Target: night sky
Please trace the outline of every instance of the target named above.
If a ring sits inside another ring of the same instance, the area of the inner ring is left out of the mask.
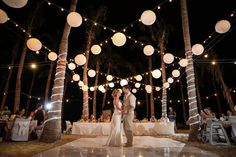
[[[77,28],[72,28],[69,39],[68,61],[77,55],[84,52],[86,47],[86,33],[90,27],[94,24],[96,16],[101,8],[105,9],[104,16],[97,21],[95,37],[93,44],[103,44],[101,55],[107,56],[113,54],[118,57],[111,57],[113,65],[111,69],[111,74],[118,77],[123,78],[131,77],[148,71],[148,57],[144,56],[142,43],[153,45],[155,49],[159,49],[151,37],[150,28],[157,26],[159,20],[164,20],[171,28],[165,52],[169,52],[178,57],[184,58],[184,47],[181,22],[180,4],[179,0],[173,0],[172,2],[160,0],[121,0],[117,1],[101,0],[78,0],[77,11],[84,17],[89,19]],[[211,62],[216,55],[220,62],[220,66],[223,72],[223,76],[228,87],[233,90],[231,93],[235,103],[236,93],[232,92],[236,89],[236,56],[236,49],[235,45],[236,37],[236,17],[236,4],[235,0],[187,0],[188,6],[189,22],[191,41],[192,45],[206,41],[204,44],[206,51],[200,56],[194,57],[195,69],[199,77],[200,90],[204,107],[209,106],[218,114],[215,93],[218,92],[223,112],[228,109],[227,103],[223,96],[219,87],[213,88],[214,80],[207,70],[212,67]],[[34,16],[32,36],[37,37],[42,43],[53,51],[57,52],[68,12],[70,0],[50,1],[53,5],[48,5],[47,1],[39,0],[29,0],[28,4],[24,7],[20,9],[11,8],[1,1],[0,8],[7,12],[8,16],[18,24],[22,28],[26,29],[30,19]],[[8,73],[8,67],[11,62],[12,56],[12,50],[17,42],[19,45],[19,49],[14,51],[17,56],[15,61],[13,74],[11,80],[7,102],[7,106],[12,110],[14,102],[14,96],[15,82],[20,56],[24,41],[24,34],[19,28],[14,26],[10,21],[0,25],[0,50],[1,54],[0,63],[0,101],[4,91],[4,86]],[[20,108],[24,108],[29,95],[27,95],[33,75],[33,71],[36,73],[36,80],[33,89],[31,103],[31,109],[33,110],[38,102],[43,103],[44,93],[50,62],[47,58],[48,50],[42,49],[38,55],[28,49],[22,76],[22,91]],[[82,92],[76,83],[71,83],[69,79],[66,89],[64,107],[64,119],[68,119],[72,121],[77,121],[82,113]],[[168,91],[168,106],[172,106],[177,113],[177,122],[183,122],[181,103],[177,101],[181,99],[180,92],[180,87],[179,83],[174,83]],[[104,27],[111,28],[117,31],[121,31],[126,28],[125,34],[132,37],[132,40],[127,39],[126,45],[119,47],[114,46],[111,41],[111,37],[114,33],[108,29],[104,30]],[[136,108],[138,118],[141,119],[146,116],[146,106],[144,85],[136,94],[137,100],[141,102]],[[144,10],[152,10],[156,13],[157,19],[156,23],[152,26],[145,26],[138,20]],[[231,23],[231,28],[229,32],[225,34],[219,34],[215,33],[215,23],[223,19],[228,19]],[[161,91],[158,92],[154,91],[155,103],[155,113],[158,118],[161,116]],[[153,63],[153,69],[160,68],[160,56],[156,50],[152,57]],[[185,95],[185,99],[187,100],[186,82],[184,70],[182,68],[179,80],[183,83]],[[98,115],[100,115],[102,110],[101,106],[103,94],[98,91],[97,102]],[[95,69],[95,63],[96,57],[91,54],[89,64],[89,69]],[[167,78],[170,76],[173,69],[179,68],[178,64],[167,66]],[[112,108],[111,100],[111,93],[112,89],[108,89],[108,95],[106,109]],[[106,73],[108,63],[106,58],[100,68],[101,73]],[[29,66],[33,61],[39,65],[37,69],[32,71]],[[100,75],[99,84],[105,83],[105,75]],[[154,86],[161,86],[161,79],[154,80]],[[82,78],[82,68],[80,67],[75,70]],[[93,86],[94,82],[94,78],[89,78],[89,86]],[[70,79],[73,73],[67,69],[67,75]],[[92,100],[90,100],[90,114],[92,111]],[[208,59],[204,58],[204,54],[208,54]],[[133,83],[130,83],[131,87],[135,87]],[[120,88],[119,84],[115,84],[117,88]],[[186,109],[188,109],[188,105],[185,101]],[[66,11],[61,11],[61,6]],[[39,101],[37,97],[43,97]],[[89,92],[91,98],[93,93]],[[233,12],[235,16],[230,16]],[[161,9],[156,8],[159,5]],[[38,7],[38,11],[34,10]],[[211,39],[208,35],[212,35]]]

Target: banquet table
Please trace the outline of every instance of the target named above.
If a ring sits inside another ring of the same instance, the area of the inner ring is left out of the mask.
[[[139,136],[145,135],[149,136],[152,135],[171,135],[175,133],[174,130],[174,122],[166,122],[168,123],[160,122],[151,123],[153,122],[148,122],[146,123],[133,123],[134,131],[134,135]],[[83,135],[109,135],[110,129],[110,123],[91,123],[77,122],[73,122],[72,133],[72,134]],[[122,124],[122,126],[122,131],[124,135],[123,126]]]

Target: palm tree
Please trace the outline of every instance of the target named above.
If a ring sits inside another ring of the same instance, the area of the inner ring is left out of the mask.
[[[152,57],[149,57],[148,62],[149,67],[148,65],[149,77],[149,82],[151,87],[153,87],[153,82],[152,77],[151,71],[152,69]],[[154,100],[153,95],[153,88],[152,89],[152,90],[150,94],[150,104],[151,110],[150,108],[151,114],[151,116],[155,116]]]
[[[44,126],[43,133],[42,133],[40,141],[47,142],[53,142],[61,138],[61,114],[62,104],[64,93],[64,83],[66,68],[67,57],[68,47],[68,39],[70,32],[71,28],[68,24],[67,21],[64,28],[64,30],[61,41],[59,47],[59,52],[57,64],[56,68],[56,72],[53,86],[51,98],[52,102],[52,110],[48,112],[48,119],[45,124]],[[70,6],[70,11],[74,11],[76,10],[77,0],[72,0]]]
[[[181,100],[183,112],[183,116],[184,124],[186,124],[187,118],[186,119],[186,114],[185,101],[184,96],[183,85],[182,81],[178,82],[180,83],[180,88],[181,96]]]
[[[191,48],[191,43],[190,38],[189,27],[188,16],[187,5],[186,0],[180,0],[181,8],[182,27],[184,40],[185,50],[185,54],[188,61],[188,64],[186,68],[186,76],[188,88],[189,109],[189,119],[188,119],[190,127],[189,139],[187,140],[192,141],[196,141],[197,139],[198,132],[200,125],[198,110],[197,104],[195,84],[194,68],[193,63]]]
[[[1,106],[1,110],[3,110],[5,106],[6,101],[8,94],[10,80],[12,75],[13,69],[11,66],[14,64],[17,52],[16,54],[17,51],[18,53],[19,46],[19,42],[17,41],[12,51],[12,59],[11,64],[8,75],[5,85],[4,89],[4,93],[2,99]]]
[[[33,75],[30,86],[28,94],[31,95],[35,81],[36,75],[36,71],[33,71]],[[30,102],[31,98],[29,97],[28,97],[26,105],[26,116],[30,115],[29,114]],[[34,70],[36,70],[35,68]]]
[[[105,92],[103,96],[102,107],[103,108],[104,108],[106,101],[107,91],[108,87],[107,83],[108,85],[108,81],[106,78],[105,85]],[[108,62],[107,73],[105,74],[109,75],[111,70],[111,62],[110,61]]]
[[[48,95],[51,83],[53,68],[54,70],[54,62],[51,62],[50,64],[50,68],[49,69],[47,81],[45,89],[45,101],[43,102],[47,103],[48,101]]]
[[[100,61],[98,57],[96,59],[96,76],[94,86],[93,101],[93,114],[96,118],[96,108],[97,106],[96,107],[97,102],[97,98],[96,100],[97,96],[98,84],[99,75],[100,67]]]

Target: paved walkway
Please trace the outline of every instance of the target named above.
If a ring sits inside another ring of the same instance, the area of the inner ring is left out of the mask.
[[[146,136],[134,136],[134,146],[129,148],[125,147],[110,147],[104,146],[107,140],[107,136],[101,136],[94,138],[82,138],[66,144],[52,149],[35,155],[32,157],[96,157],[153,157],[161,157],[165,156],[168,157],[199,157],[197,156],[204,157],[218,157],[218,155],[210,152],[205,151],[195,147],[186,146],[185,144],[168,138],[161,138]]]

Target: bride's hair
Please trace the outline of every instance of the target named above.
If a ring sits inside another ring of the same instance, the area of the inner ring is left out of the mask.
[[[121,93],[119,89],[114,89],[112,93],[112,96],[115,97],[119,94],[118,93],[122,94]]]

